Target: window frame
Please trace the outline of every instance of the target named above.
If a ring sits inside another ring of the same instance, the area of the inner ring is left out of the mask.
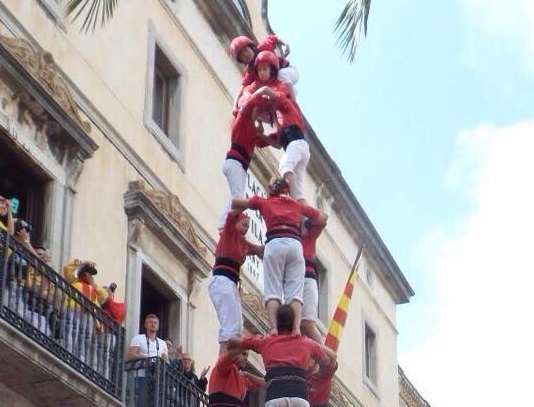
[[[178,61],[162,39],[157,33],[153,23],[149,21],[149,27],[147,61],[147,72],[144,109],[144,124],[147,129],[161,145],[165,151],[179,166],[181,170],[185,171],[183,150],[184,142],[182,117],[184,96],[187,81],[184,67]],[[164,105],[168,112],[164,117],[164,129],[154,119],[155,76],[159,73],[166,78],[168,96]]]
[[[379,356],[378,345],[379,344],[377,331],[373,325],[365,318],[363,318],[362,337],[363,338],[362,345],[363,361],[362,365],[364,382],[374,395],[378,397],[379,360],[378,359]],[[369,334],[372,334],[372,340],[371,349],[368,348],[368,340]]]

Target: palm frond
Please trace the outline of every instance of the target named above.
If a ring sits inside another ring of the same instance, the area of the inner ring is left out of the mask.
[[[348,0],[334,26],[334,32],[337,33],[337,42],[340,47],[343,54],[348,53],[348,58],[350,62],[353,62],[360,39],[362,30],[362,27],[365,37],[367,33],[368,19],[370,8],[371,0]]]
[[[80,16],[84,19],[80,30],[86,33],[89,31],[94,31],[99,21],[102,28],[112,17],[119,0],[68,0],[66,7],[66,11],[67,15],[74,15],[71,21],[76,21]]]

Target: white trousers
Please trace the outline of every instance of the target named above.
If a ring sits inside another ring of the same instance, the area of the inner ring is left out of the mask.
[[[309,145],[305,139],[298,139],[300,140],[295,140],[289,143],[279,165],[279,171],[281,176],[284,177],[287,173],[291,172],[294,174],[296,187],[295,191],[291,191],[291,194],[294,199],[304,199],[304,178],[306,170],[310,157]]]
[[[247,177],[247,173],[239,161],[232,159],[226,159],[223,165],[223,173],[227,180],[230,191],[230,196],[223,211],[218,220],[218,229],[222,229],[225,223],[226,217],[231,208],[232,198],[243,198],[245,195],[245,188]]]
[[[265,407],[309,407],[310,405],[308,401],[304,399],[297,397],[283,397],[281,398],[273,399],[265,402]]]
[[[266,243],[263,257],[264,275],[264,302],[275,299],[282,303],[288,303],[294,300],[303,301],[303,296],[305,265],[301,242],[292,238],[276,238]]]
[[[317,281],[312,278],[305,278],[304,284],[303,297],[302,320],[309,320],[315,322],[318,316],[318,290]]]
[[[240,298],[237,286],[232,280],[225,276],[215,275],[211,275],[209,282],[209,292],[210,298],[215,308],[220,325],[218,337],[219,342],[226,341],[232,337],[241,336],[243,324],[242,309]]]

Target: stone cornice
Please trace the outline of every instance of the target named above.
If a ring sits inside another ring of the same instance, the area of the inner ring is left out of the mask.
[[[188,269],[199,272],[201,277],[205,278],[210,274],[213,258],[210,250],[198,237],[189,214],[180,202],[178,197],[169,193],[148,188],[143,181],[129,182],[129,189],[124,195],[125,211],[133,225],[139,223],[150,229]],[[135,245],[138,235],[135,226],[129,238],[129,244]]]
[[[399,396],[401,400],[403,400],[407,407],[430,407],[430,405],[421,395],[409,380],[406,376],[401,367],[398,365],[399,381]]]
[[[25,90],[37,104],[63,128],[70,139],[78,146],[82,159],[91,157],[98,146],[90,137],[91,125],[82,118],[70,90],[60,72],[50,53],[36,48],[28,41],[22,38],[8,36],[0,34],[0,64]]]
[[[255,38],[254,34],[250,26],[244,20],[234,5],[232,1],[228,0],[212,0],[208,1],[202,0],[193,0],[196,5],[210,25],[215,34],[227,45],[235,37],[241,35],[245,35],[251,38]]]

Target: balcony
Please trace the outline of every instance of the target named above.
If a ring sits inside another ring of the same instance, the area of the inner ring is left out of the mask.
[[[0,234],[0,341],[0,383],[18,395],[40,406],[110,406],[121,405],[123,385],[123,355],[125,332],[123,328],[60,275],[29,252],[14,238],[1,229]]]
[[[87,406],[168,407],[204,407],[208,405],[208,397],[180,372],[158,358],[152,358],[129,361],[125,364],[123,358],[125,335],[124,329],[61,276],[35,256],[5,231],[0,230],[0,344],[0,384],[22,397],[40,406],[68,406],[83,407]],[[126,378],[126,399],[123,398],[124,378]]]
[[[125,369],[127,374],[126,397],[126,407],[206,407],[208,404],[208,396],[191,382],[183,373],[173,368],[158,357],[152,357],[150,358],[134,360],[126,362]]]

